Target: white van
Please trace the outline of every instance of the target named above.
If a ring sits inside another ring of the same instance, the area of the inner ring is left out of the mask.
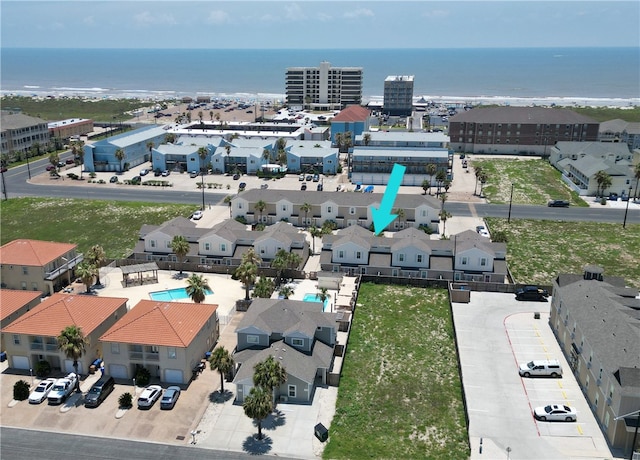
[[[529,362],[520,364],[519,369],[519,374],[524,377],[539,376],[562,377],[562,367],[558,360],[534,360]]]

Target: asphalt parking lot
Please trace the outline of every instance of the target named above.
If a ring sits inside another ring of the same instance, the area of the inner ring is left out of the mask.
[[[614,458],[548,324],[550,302],[519,302],[510,294],[479,292],[473,291],[470,303],[453,303],[453,313],[461,364],[461,372],[469,419],[469,434],[472,459],[491,459],[500,458],[525,459]],[[562,378],[522,378],[518,373],[518,364],[534,359],[559,359],[565,372]],[[533,418],[533,408],[552,403],[566,404],[577,408],[577,422],[540,422]],[[540,319],[534,319],[534,312],[540,312]]]

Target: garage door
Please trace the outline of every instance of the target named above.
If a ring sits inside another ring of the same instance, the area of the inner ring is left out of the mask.
[[[64,362],[64,366],[65,372],[70,373],[76,373],[75,369],[73,365],[73,360],[65,360]],[[83,369],[82,362],[78,361],[78,372],[81,376],[83,372]]]
[[[127,370],[126,366],[125,365],[115,364],[110,364],[109,367],[109,374],[113,377],[117,379],[128,379]]]
[[[165,381],[168,383],[181,383],[179,384],[185,383],[183,379],[183,371],[181,370],[166,369],[165,372]]]
[[[18,369],[22,369],[26,370],[30,369],[29,361],[28,357],[24,356],[14,356],[12,357],[11,358],[13,363],[12,367]]]

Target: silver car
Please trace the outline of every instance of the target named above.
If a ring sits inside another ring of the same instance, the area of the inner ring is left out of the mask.
[[[165,390],[160,403],[160,409],[172,409],[175,405],[180,395],[181,389],[177,386],[170,386]]]

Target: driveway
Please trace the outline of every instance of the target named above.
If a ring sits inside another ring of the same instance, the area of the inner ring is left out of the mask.
[[[453,313],[461,364],[461,373],[469,420],[469,434],[472,459],[516,458],[523,459],[551,458],[555,459],[586,458],[614,458],[548,324],[550,302],[517,302],[512,294],[487,293],[473,291],[469,304],[453,303]],[[518,375],[518,363],[534,359],[559,359],[565,373],[562,379],[523,378]],[[568,423],[537,422],[532,415],[533,407],[554,403],[563,403],[576,407],[579,421]],[[534,319],[534,312],[540,312],[540,319]]]

